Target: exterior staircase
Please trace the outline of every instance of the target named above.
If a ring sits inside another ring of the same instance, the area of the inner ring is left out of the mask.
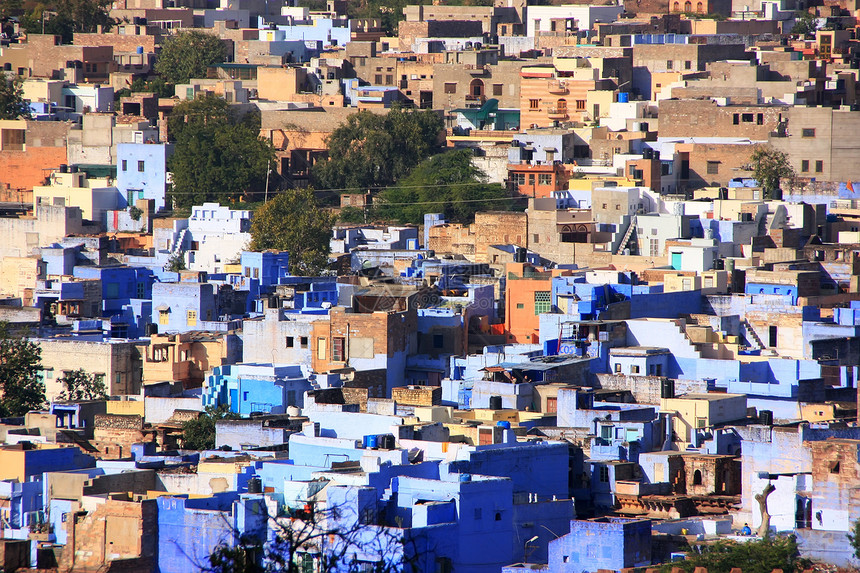
[[[633,215],[630,220],[629,224],[626,231],[618,245],[618,246],[615,252],[616,255],[622,254],[624,250],[629,243],[631,238],[635,232],[637,219],[637,215]]]

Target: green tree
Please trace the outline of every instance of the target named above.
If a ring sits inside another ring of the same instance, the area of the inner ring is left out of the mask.
[[[65,375],[57,380],[64,386],[64,390],[58,395],[58,399],[68,401],[93,400],[107,399],[107,390],[103,379],[94,377],[81,368],[76,370],[65,373]]]
[[[745,573],[771,573],[775,568],[790,573],[801,571],[808,567],[808,561],[801,558],[795,535],[787,536],[770,536],[766,538],[741,543],[730,540],[721,540],[711,544],[697,546],[694,551],[688,552],[686,560],[672,562],[671,567],[679,567],[687,572],[692,572],[699,567],[706,567],[709,573],[728,573],[734,568],[739,568]]]
[[[19,16],[23,10],[23,0],[4,0],[4,2],[0,3],[0,19],[16,16]]]
[[[170,131],[175,137],[174,153],[169,160],[169,168],[174,177],[169,192],[174,208],[185,209],[208,201],[234,203],[244,200],[259,200],[264,193],[271,163],[275,158],[274,150],[270,143],[259,136],[259,126],[254,123],[256,115],[237,122],[229,112],[227,103],[221,98],[208,96],[177,106],[169,120]]]
[[[156,61],[154,69],[167,83],[180,84],[186,83],[192,78],[205,78],[209,66],[221,63],[226,59],[227,53],[226,46],[217,36],[203,32],[193,30],[181,32],[167,39],[164,43]]]
[[[174,96],[174,86],[166,82],[160,77],[155,77],[150,80],[146,80],[142,78],[136,78],[128,87],[115,91],[115,100],[119,101],[122,97],[126,97],[134,93],[145,92],[153,93],[160,98],[169,98]]]
[[[750,157],[754,177],[762,188],[767,198],[776,199],[781,198],[780,180],[784,178],[793,178],[795,174],[786,154],[767,146],[758,146]]]
[[[0,119],[7,119],[30,118],[30,112],[28,102],[23,98],[23,92],[20,78],[16,77],[8,78],[4,72],[0,70]]]
[[[186,269],[185,261],[181,252],[176,252],[168,258],[168,261],[164,269],[171,272],[178,272]]]
[[[39,345],[13,333],[8,322],[0,321],[0,389],[2,396],[0,403],[0,416],[22,416],[31,410],[41,408],[46,404],[45,389],[41,372],[41,350]]]
[[[424,212],[443,212],[449,221],[467,223],[473,221],[475,212],[487,210],[508,210],[514,204],[502,185],[486,183],[486,175],[472,163],[472,151],[463,149],[451,151],[431,157],[420,164],[406,177],[400,180],[396,186],[389,187],[381,192],[378,199],[379,205],[374,214],[379,218],[406,223],[422,224]]]
[[[215,439],[216,421],[223,419],[237,419],[238,417],[235,413],[231,412],[228,407],[222,405],[217,408],[209,407],[196,418],[191,420],[185,421],[182,426],[183,433],[182,438],[183,448],[193,450],[205,450],[214,449],[216,444]]]
[[[406,110],[396,107],[384,115],[363,111],[352,115],[332,133],[328,140],[329,158],[316,164],[312,174],[318,188],[359,191],[388,186],[407,174],[413,167],[436,151],[443,126],[441,118],[433,111]]]
[[[793,35],[807,36],[808,35],[814,34],[817,28],[817,21],[813,14],[807,11],[803,11],[796,14],[795,24],[792,28],[791,33]]]
[[[103,31],[108,31],[117,24],[117,20],[110,17],[108,12],[113,0],[55,0],[49,4],[37,3],[32,10],[24,15],[21,19],[21,25],[28,34],[38,34],[43,33],[61,36],[63,43],[72,43],[74,33],[95,33],[100,25]]]
[[[860,561],[860,520],[854,521],[854,523],[849,534],[847,534],[849,541],[854,553],[854,557]]]
[[[287,251],[289,255],[290,273],[307,276],[317,275],[327,266],[332,226],[334,222],[334,216],[318,206],[311,188],[284,190],[256,211],[253,218],[251,228],[252,239],[250,249],[256,251],[271,249]]]

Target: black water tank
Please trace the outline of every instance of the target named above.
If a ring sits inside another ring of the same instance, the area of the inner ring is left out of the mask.
[[[261,479],[256,476],[249,478],[247,489],[247,493],[252,494],[258,494],[263,492]]]
[[[670,379],[665,379],[661,381],[661,398],[666,399],[670,399],[675,397],[675,389],[674,380]]]
[[[380,449],[391,450],[395,449],[395,437],[391,434],[386,434],[379,437],[379,445]]]
[[[67,173],[68,169],[68,166],[65,164],[60,164],[59,168],[59,172],[62,173]]]
[[[490,396],[489,401],[489,408],[496,410],[502,409],[502,400],[501,396]]]
[[[514,252],[514,262],[519,263],[526,263],[526,256],[527,252],[525,248],[521,247],[517,247]]]
[[[759,413],[759,423],[763,425],[767,425],[769,426],[773,425],[773,412],[770,410],[761,410]]]

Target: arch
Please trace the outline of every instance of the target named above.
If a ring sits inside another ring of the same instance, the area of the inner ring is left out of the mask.
[[[562,228],[561,232],[564,233],[568,233],[572,232],[572,230],[570,226],[568,225],[564,225]]]
[[[700,14],[704,13],[704,7],[702,2],[698,2],[696,8],[696,12]]]
[[[702,485],[702,472],[698,469],[697,468],[694,472],[693,477],[693,485]]]
[[[680,10],[680,5],[678,1],[675,1],[673,5],[673,11],[675,12],[679,12]]]
[[[684,5],[684,11],[687,12],[691,12],[692,10],[692,4],[690,0],[687,0]]]
[[[484,94],[484,84],[482,80],[477,77],[470,82],[469,93],[472,96],[476,98],[481,98]]]
[[[562,98],[558,99],[556,104],[556,108],[559,113],[565,113],[567,110],[567,103],[566,99]]]

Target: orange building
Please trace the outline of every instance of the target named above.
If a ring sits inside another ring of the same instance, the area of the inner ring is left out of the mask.
[[[602,87],[608,81],[600,79],[600,70],[596,67],[579,67],[568,70],[558,70],[552,65],[523,67],[520,72],[520,119],[522,127],[547,127],[556,125],[560,122],[577,122],[584,121],[587,111],[587,98],[588,92]]]
[[[547,198],[552,196],[552,192],[566,189],[570,176],[562,163],[534,164],[524,163],[512,163],[508,165],[508,179],[511,192],[538,198]]]
[[[505,332],[508,343],[538,343],[540,314],[552,312],[551,281],[553,277],[571,275],[569,270],[557,269],[546,271],[527,263],[508,263],[505,268],[507,277],[505,295],[506,310],[505,315]]]

